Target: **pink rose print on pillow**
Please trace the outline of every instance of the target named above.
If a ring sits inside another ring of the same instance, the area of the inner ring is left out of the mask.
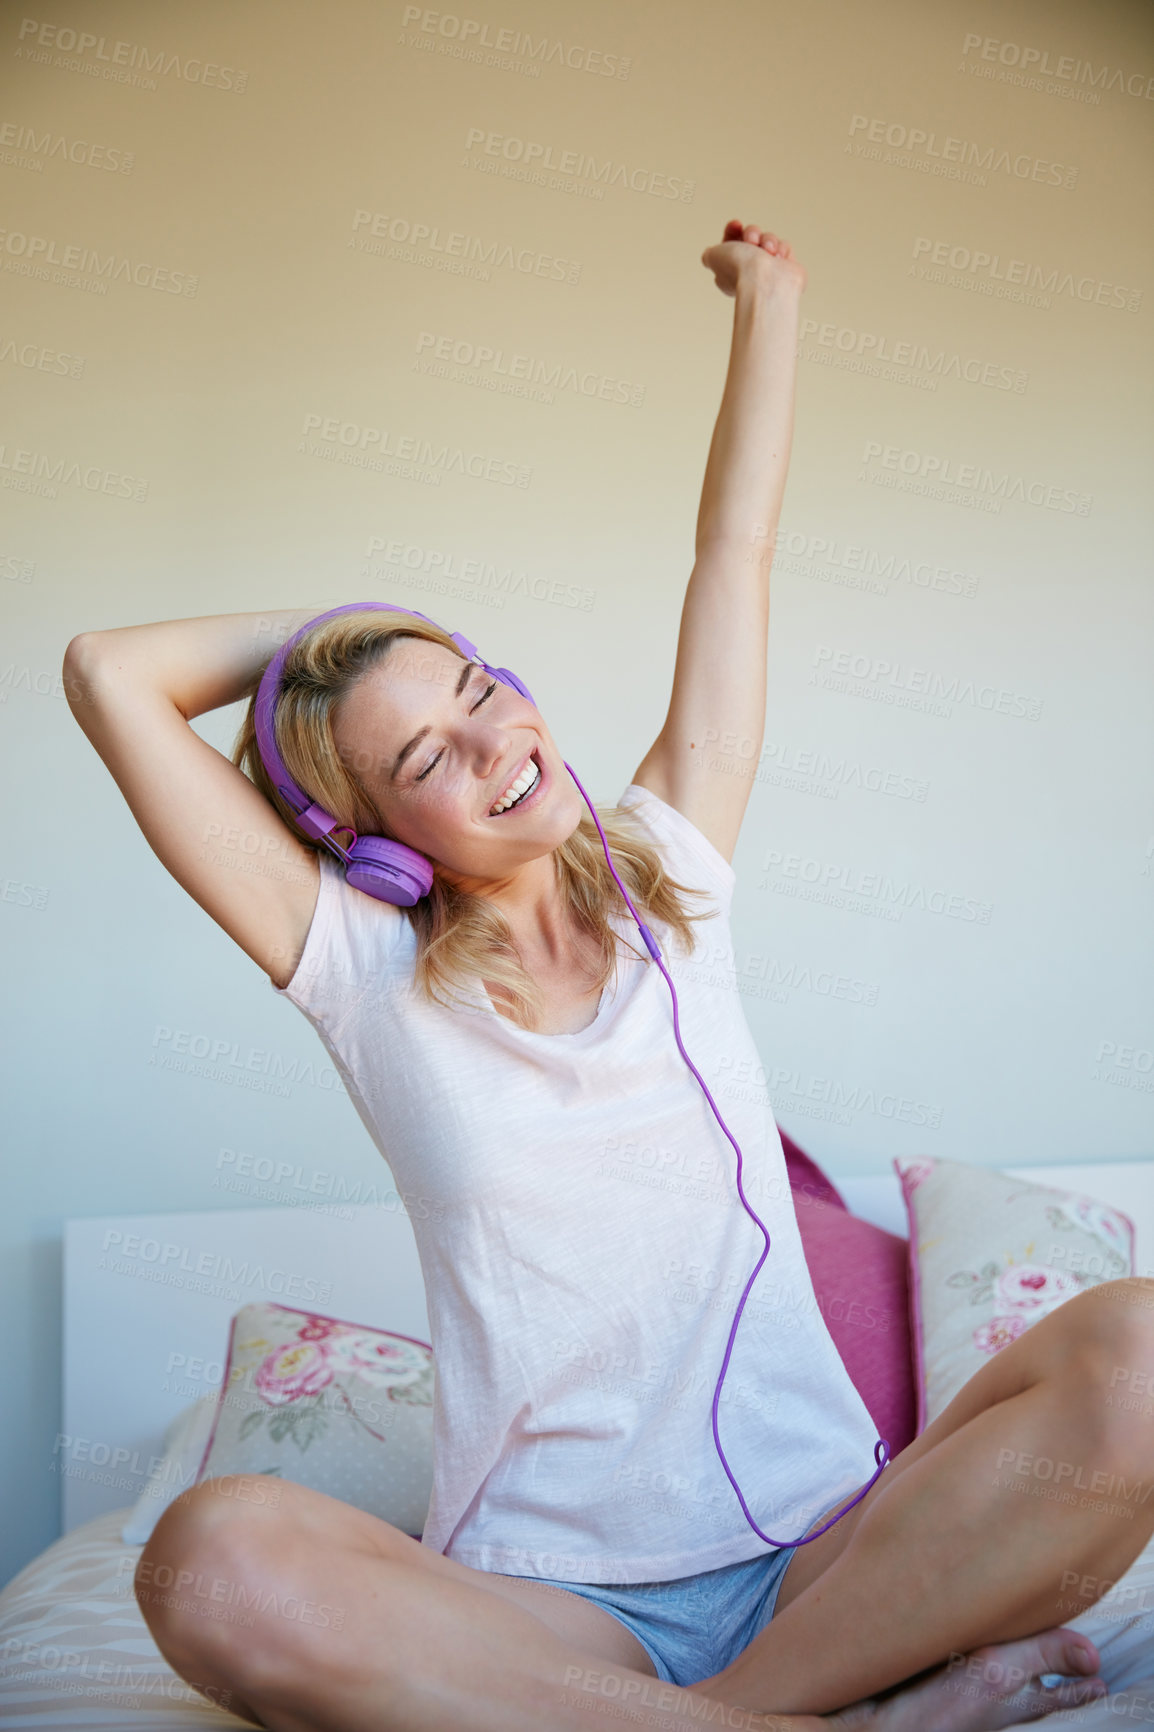
[[[322,1340],[341,1332],[344,1326],[335,1320],[317,1315],[310,1315],[296,1333],[299,1340]]]
[[[1051,1310],[1081,1290],[1078,1281],[1069,1273],[1044,1266],[1027,1263],[1011,1266],[1002,1272],[996,1281],[994,1291],[995,1301],[1016,1311],[1034,1312],[1041,1315]]]
[[[260,1404],[244,1416],[237,1435],[244,1441],[267,1422],[269,1441],[279,1444],[289,1437],[302,1452],[326,1432],[334,1414],[339,1413],[379,1441],[388,1442],[388,1436],[375,1429],[362,1415],[363,1398],[348,1395],[342,1378],[385,1390],[389,1402],[409,1406],[432,1406],[434,1373],[430,1357],[420,1345],[310,1313],[288,1343],[264,1353],[251,1380]],[[258,1338],[245,1344],[250,1351],[267,1348],[267,1341]],[[259,1471],[279,1473],[275,1465]]]
[[[333,1373],[325,1347],[313,1341],[297,1341],[269,1353],[257,1368],[254,1379],[255,1388],[262,1399],[270,1405],[282,1406],[317,1393],[332,1381]]]
[[[334,1371],[354,1374],[372,1387],[401,1386],[417,1381],[426,1368],[426,1357],[408,1344],[367,1331],[343,1330],[326,1344]]]
[[[978,1349],[991,1355],[996,1354],[1025,1331],[1028,1325],[1024,1315],[1019,1314],[996,1316],[973,1331],[973,1342]]]
[[[1076,1275],[1033,1263],[1011,1264],[1003,1268],[991,1260],[978,1271],[958,1271],[946,1278],[946,1285],[967,1290],[971,1304],[988,1304],[1016,1312],[1034,1313],[1033,1321],[1082,1289]]]

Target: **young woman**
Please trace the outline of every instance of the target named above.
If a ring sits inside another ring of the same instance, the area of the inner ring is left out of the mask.
[[[438,1370],[433,1498],[422,1543],[334,1498],[281,1482],[275,1507],[238,1475],[203,1482],[165,1512],[143,1554],[137,1597],[158,1645],[181,1675],[257,1724],[279,1729],[527,1732],[588,1726],[597,1712],[809,1732],[826,1725],[912,1732],[1008,1726],[1084,1697],[1087,1684],[1042,1689],[1041,1674],[1096,1674],[1100,1654],[1087,1637],[1055,1626],[1064,1571],[1116,1580],[1152,1537],[1154,1507],[1135,1507],[1132,1520],[1009,1494],[994,1473],[1002,1449],[1058,1456],[1133,1479],[1152,1465],[1148,1426],[1107,1401],[1109,1366],[1151,1362],[1152,1333],[1148,1281],[1118,1281],[1076,1297],[1000,1352],[821,1538],[794,1544],[852,1501],[874,1473],[875,1431],[814,1306],[770,1103],[723,1087],[730,1066],[757,1053],[733,982],[712,959],[726,953],[735,846],[752,784],[711,742],[762,740],[770,557],[791,444],[801,266],[773,233],[732,221],[702,259],[736,307],[729,370],[706,472],[667,719],[616,808],[601,814],[618,874],[656,935],[679,990],[682,1039],[743,1150],[745,1191],[772,1234],[768,1264],[742,1320],[718,1410],[724,1449],[768,1545],[745,1517],[714,1449],[709,1409],[735,1306],[764,1241],[736,1196],[734,1155],[675,1045],[667,986],[633,928],[579,790],[534,702],[463,655],[447,631],[401,611],[220,616],[82,633],[64,661],[74,711],[164,865],[317,1028],[401,1189],[426,1201],[414,1214]],[[232,763],[200,740],[188,720],[250,694],[279,644],[295,633],[277,708],[277,744],[291,775],[344,826],[401,841],[434,864],[430,894],[405,909],[353,889],[333,855],[305,838],[254,749],[252,706]],[[262,1613],[242,1624],[147,1586],[160,1566],[340,1609],[322,1623]],[[639,1142],[661,1151],[662,1187],[640,1183]],[[614,700],[585,669],[590,711]]]

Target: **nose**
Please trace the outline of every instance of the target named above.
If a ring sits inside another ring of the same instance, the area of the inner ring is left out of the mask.
[[[502,727],[479,717],[473,719],[471,734],[471,751],[475,772],[481,779],[491,776],[509,750],[508,732]]]

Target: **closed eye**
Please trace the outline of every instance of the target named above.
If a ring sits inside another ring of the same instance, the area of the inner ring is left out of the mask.
[[[493,680],[487,686],[475,703],[471,706],[470,713],[474,713],[479,708],[491,697],[496,688],[497,681]],[[421,782],[433,771],[443,755],[441,751],[422,772],[415,778],[415,782]]]

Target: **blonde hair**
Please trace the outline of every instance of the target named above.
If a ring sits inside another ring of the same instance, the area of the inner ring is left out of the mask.
[[[313,800],[358,834],[392,835],[357,774],[334,740],[333,717],[341,699],[399,638],[419,638],[462,654],[446,630],[398,610],[376,611],[335,616],[304,633],[286,657],[275,717],[275,742],[289,774]],[[484,978],[497,986],[516,1023],[531,1030],[541,1022],[543,995],[519,959],[508,922],[489,898],[459,889],[444,879],[435,861],[430,894],[402,910],[418,935],[414,980],[430,999],[452,1006],[468,983]],[[618,873],[644,920],[662,922],[688,954],[695,948],[691,922],[707,918],[712,910],[689,911],[682,899],[709,894],[670,878],[656,850],[627,810],[596,808]],[[586,810],[574,832],[553,850],[557,884],[580,932],[596,936],[601,951],[596,985],[602,989],[615,975],[618,939],[608,921],[611,908],[626,911],[591,816]],[[275,789],[258,750],[254,727],[255,687],[231,756],[306,846],[325,853],[324,844],[299,830],[293,812]]]

